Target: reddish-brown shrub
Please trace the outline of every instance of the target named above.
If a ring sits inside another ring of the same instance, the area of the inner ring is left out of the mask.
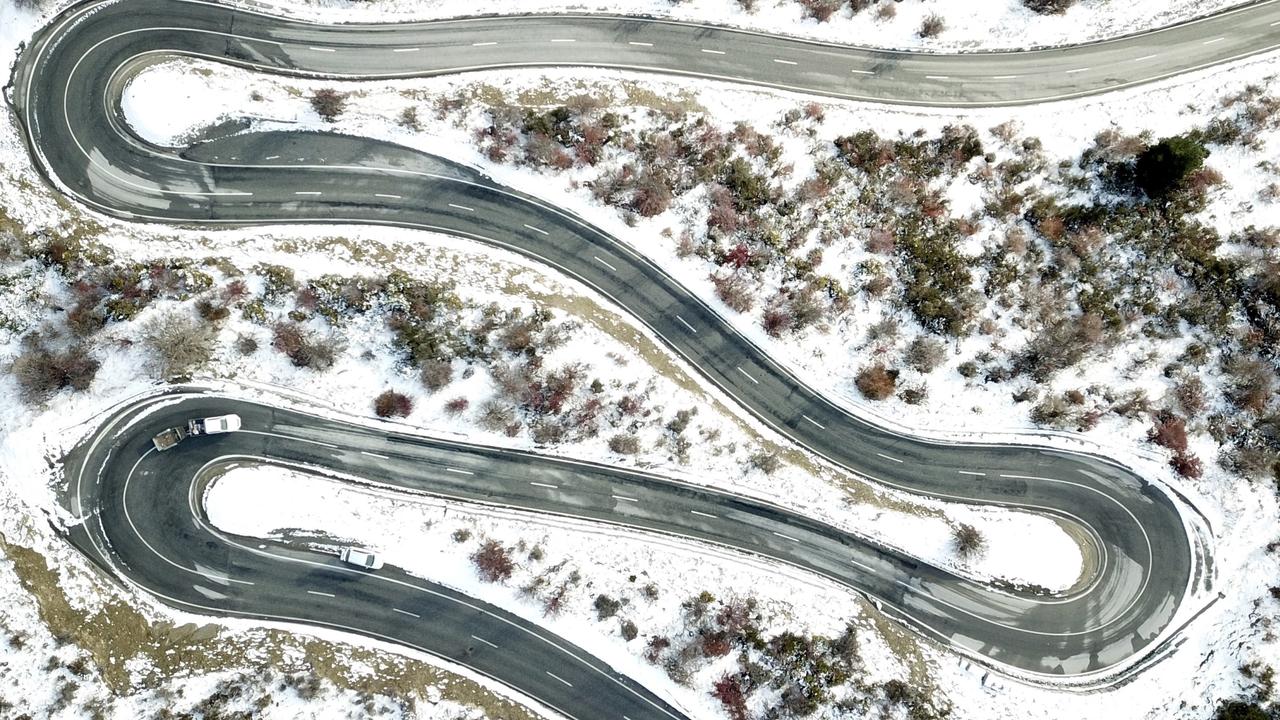
[[[374,401],[374,409],[378,417],[386,418],[395,417],[406,417],[412,412],[413,404],[411,398],[401,393],[390,390],[386,390],[377,396]]]
[[[486,540],[471,557],[480,577],[488,582],[504,582],[512,576],[515,566],[508,550],[495,540]]]
[[[1185,421],[1181,418],[1171,413],[1162,413],[1157,419],[1152,429],[1149,433],[1148,439],[1156,444],[1171,450],[1176,454],[1186,453],[1187,447],[1187,439]]]
[[[855,383],[860,392],[868,399],[879,401],[892,396],[895,390],[898,371],[887,369],[884,364],[878,363],[866,367],[861,370],[856,378]]]
[[[457,397],[446,402],[444,408],[447,413],[451,415],[458,415],[465,411],[469,405],[468,399],[463,397]]]
[[[738,312],[747,312],[753,307],[755,300],[755,292],[751,282],[741,273],[731,273],[726,275],[711,275],[710,277],[715,287],[717,295],[727,305],[732,309]]]
[[[667,637],[654,635],[649,638],[644,655],[649,662],[655,663],[666,649],[670,646],[671,642]]]
[[[727,715],[733,720],[747,720],[748,714],[745,696],[741,686],[736,678],[727,674],[714,683],[712,695],[721,702]]]
[[[1176,452],[1169,462],[1178,474],[1184,477],[1194,479],[1201,477],[1203,470],[1203,463],[1198,457],[1191,453],[1187,452]]]
[[[704,656],[710,658],[715,658],[722,657],[729,654],[732,649],[732,644],[727,633],[720,631],[715,631],[704,634],[701,638],[701,649]]]
[[[335,122],[337,118],[345,109],[346,95],[331,88],[322,88],[313,94],[310,101],[313,108],[321,118],[327,122]]]

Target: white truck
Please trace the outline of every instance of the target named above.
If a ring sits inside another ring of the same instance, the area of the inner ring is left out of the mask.
[[[241,426],[241,418],[235,414],[218,416],[188,420],[186,425],[167,429],[153,437],[153,444],[158,451],[164,451],[171,448],[187,437],[191,436],[220,434],[239,430]]]

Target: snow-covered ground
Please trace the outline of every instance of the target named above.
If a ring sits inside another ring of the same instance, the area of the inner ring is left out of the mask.
[[[1017,0],[984,0],[980,2],[953,3],[946,0],[878,0],[859,12],[852,12],[853,3],[812,0],[808,4],[836,8],[825,21],[820,21],[798,0],[616,0],[607,3],[590,0],[507,0],[479,7],[464,0],[308,0],[298,4],[253,0],[245,6],[333,22],[451,18],[477,14],[539,13],[600,13],[638,15],[720,25],[852,45],[932,51],[966,51],[1028,48],[1080,43],[1135,33],[1205,16],[1218,11],[1246,4],[1246,0],[1081,0],[1061,15],[1037,15]],[[923,20],[934,15],[943,18],[944,29],[935,37],[920,37]]]

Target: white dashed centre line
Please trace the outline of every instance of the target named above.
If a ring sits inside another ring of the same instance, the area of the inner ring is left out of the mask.
[[[902,463],[905,461],[882,453],[877,452],[876,455],[880,457],[893,462]]]
[[[318,191],[297,191],[293,194],[303,196],[317,196],[322,195],[322,192]]]
[[[391,199],[402,199],[402,196],[394,194],[374,193],[375,197]]]
[[[698,331],[690,324],[683,318],[680,315],[676,315],[677,320],[678,320],[687,328],[692,332],[696,334]]]
[[[959,470],[958,473],[963,475],[976,476],[982,477],[986,475],[986,473],[980,472],[969,471]]]
[[[991,80],[992,79],[997,80],[1004,80],[1015,79],[1019,77],[1018,75],[1000,75],[996,76],[992,76]]]
[[[715,515],[695,510],[690,510],[691,514],[709,518],[718,518]]]
[[[1065,70],[1065,74],[1076,74],[1085,72],[1091,69],[1088,67],[1081,67],[1083,68],[1078,68],[1066,71]]]
[[[547,675],[569,687],[573,687],[573,685],[567,681],[554,674],[549,671],[544,671]]]
[[[361,454],[372,457],[380,459],[389,459],[389,457],[385,455],[380,454],[362,450]]]
[[[550,42],[555,43],[570,43],[575,42],[575,39],[551,39]]]
[[[610,270],[616,272],[618,269],[606,261],[597,256],[593,256],[596,261],[600,263],[606,267]]]
[[[272,155],[274,156],[269,156],[264,159],[266,160],[272,160],[277,159],[281,156],[277,155]]]
[[[854,69],[850,72],[854,74],[873,75],[877,74],[873,71],[856,69]]]
[[[948,80],[950,76],[936,75],[926,75],[925,77],[926,79],[941,80]]]
[[[309,47],[310,50],[318,52],[336,52],[336,50],[331,48],[325,48],[317,47],[311,46],[313,47]]]
[[[794,61],[774,58],[773,61],[774,63],[788,65],[798,65],[798,62]]]
[[[446,472],[464,475],[474,475],[474,472],[469,471],[450,467],[446,467]]]
[[[403,53],[416,52],[420,51],[420,48],[415,47],[413,48],[399,48],[393,49],[393,52],[398,53]]]
[[[724,55],[727,53],[724,51],[708,49],[700,49],[700,52],[710,54],[720,55]]]
[[[448,203],[448,206],[453,208],[458,209],[469,212],[474,212],[473,208],[465,206],[452,203]]]
[[[825,426],[824,426],[806,415],[802,414],[802,418],[813,425],[821,429],[825,430]]]
[[[327,593],[318,591],[308,590],[307,593],[309,594],[333,598],[335,595],[331,593]]]
[[[494,41],[490,41],[488,42],[477,42],[471,44],[474,47],[491,46],[499,44]]]
[[[1150,54],[1134,59],[1133,62],[1139,62],[1149,60],[1157,57],[1157,54]]]
[[[753,382],[753,383],[758,385],[759,381],[757,380],[740,367],[735,368],[743,375]]]
[[[629,45],[645,47],[652,47],[654,43],[633,41],[628,42]]]
[[[795,542],[800,542],[800,540],[794,537],[781,533],[774,531],[772,534],[785,539]]]
[[[472,638],[491,647],[496,649],[499,646],[485,639],[475,635],[471,635]]]
[[[543,235],[549,235],[548,232],[536,227],[527,224],[523,224],[524,227],[539,233]]]
[[[422,617],[419,614],[397,608],[392,608],[394,612],[395,612],[416,618]]]
[[[558,489],[558,485],[536,482],[530,481],[529,484],[534,486],[551,489]]]
[[[613,498],[620,501],[631,502],[635,503],[639,501],[635,498],[627,497],[626,496],[612,495]]]
[[[1220,37],[1205,41],[1201,44],[1206,45],[1214,44],[1222,41],[1226,39],[1225,37]]]

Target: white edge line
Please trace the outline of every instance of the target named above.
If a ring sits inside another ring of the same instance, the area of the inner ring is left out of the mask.
[[[419,614],[397,608],[392,608],[393,611],[402,614],[416,618],[422,617]]]

